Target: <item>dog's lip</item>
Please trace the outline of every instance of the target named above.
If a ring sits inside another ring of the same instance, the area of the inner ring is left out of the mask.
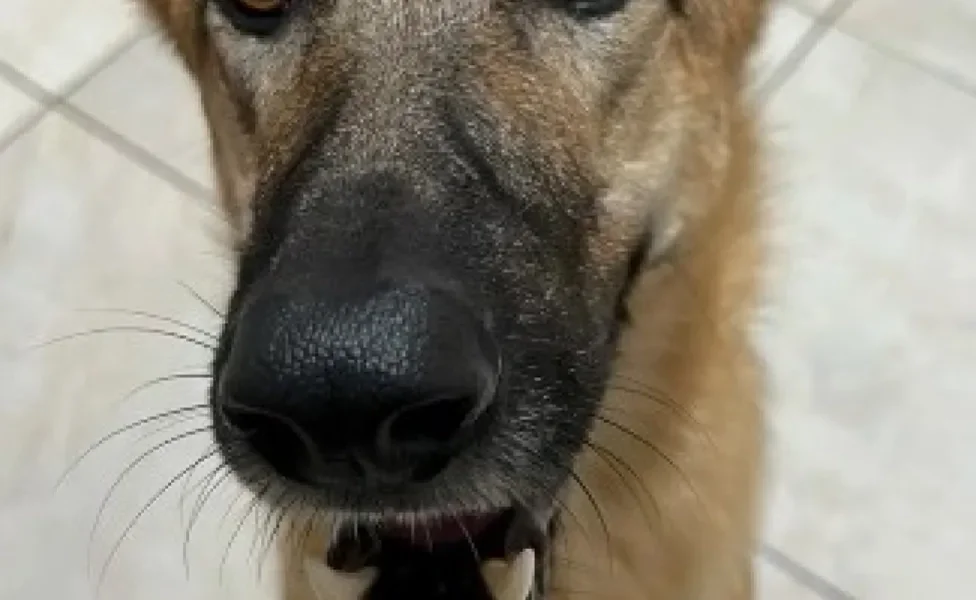
[[[381,530],[384,535],[406,541],[416,545],[436,545],[449,544],[480,536],[496,519],[503,518],[500,511],[485,513],[475,513],[451,517],[441,517],[419,524],[409,524],[395,520],[381,525]]]
[[[505,509],[417,519],[395,517],[371,522],[367,524],[341,525],[334,535],[326,555],[326,562],[331,568],[346,572],[356,572],[366,566],[375,566],[388,559],[390,554],[416,551],[423,552],[456,549],[465,552],[471,550],[483,561],[494,559],[509,560],[528,548],[541,556],[548,543],[548,523],[522,507],[511,507]]]

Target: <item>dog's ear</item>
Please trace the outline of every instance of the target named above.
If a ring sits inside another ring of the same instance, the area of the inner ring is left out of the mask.
[[[495,560],[487,561],[482,568],[482,574],[486,584],[495,600],[528,600],[534,583],[536,568],[536,560],[535,553],[531,548],[527,548],[510,562]]]
[[[366,567],[355,573],[347,573],[332,569],[323,560],[306,559],[305,569],[312,589],[318,600],[361,600],[375,581],[378,574],[376,568]]]

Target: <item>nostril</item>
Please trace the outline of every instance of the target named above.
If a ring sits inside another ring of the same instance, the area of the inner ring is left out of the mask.
[[[425,443],[446,444],[455,438],[459,431],[463,429],[476,404],[472,399],[463,397],[446,397],[403,408],[387,419],[380,431],[381,435],[386,432],[390,443],[394,445],[409,445],[416,442]]]
[[[395,473],[402,473],[404,468],[411,473],[410,477],[416,481],[428,481],[446,468],[452,455],[471,432],[479,414],[477,401],[469,397],[459,396],[447,396],[403,407],[382,422],[377,432],[373,469]]]
[[[445,469],[451,461],[451,455],[470,431],[479,414],[477,401],[468,397],[457,396],[442,398],[406,407],[392,416],[381,426],[377,442],[379,456],[388,458],[396,456],[403,457],[412,465],[411,479],[418,482],[428,482]]]
[[[271,414],[243,407],[231,405],[224,407],[222,411],[225,421],[245,443],[246,443],[274,469],[283,476],[298,481],[305,481],[305,474],[309,473],[312,467],[314,452],[303,434],[296,426],[281,418]]]

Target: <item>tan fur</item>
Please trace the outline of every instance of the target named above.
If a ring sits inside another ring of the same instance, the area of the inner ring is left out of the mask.
[[[551,25],[540,23],[530,61],[505,22],[473,10],[486,5],[478,0],[322,2],[333,7],[330,43],[317,44],[296,32],[283,49],[263,54],[207,19],[195,0],[142,0],[161,24],[199,84],[212,134],[221,198],[240,232],[245,232],[256,189],[273,185],[330,99],[338,93],[374,94],[367,81],[398,79],[438,44],[414,48],[394,30],[411,21],[431,39],[463,26],[481,43],[469,63],[482,74],[472,84],[503,124],[516,122],[533,136],[504,136],[511,148],[530,143],[560,176],[586,178],[605,188],[598,225],[590,235],[588,274],[600,280],[626,259],[626,248],[653,222],[650,268],[641,273],[629,301],[633,324],[626,334],[603,415],[631,429],[634,435],[601,421],[591,439],[597,448],[580,457],[577,471],[594,499],[570,482],[564,502],[568,509],[556,550],[552,599],[563,600],[587,596],[625,600],[745,600],[753,597],[751,557],[755,540],[761,448],[760,374],[747,335],[761,253],[757,201],[758,179],[752,118],[743,100],[746,55],[756,35],[766,2],[762,0],[690,0],[681,19],[665,15],[664,1],[636,0],[610,36],[589,40],[583,34],[569,42]],[[402,43],[403,63],[391,66],[370,58],[366,27],[372,35]],[[308,600],[310,592],[296,571],[282,596],[286,600]],[[229,90],[252,71],[273,79],[245,81],[249,102]],[[400,140],[391,137],[387,156],[364,156],[363,161],[395,160]],[[659,401],[651,401],[635,388],[653,388]],[[369,15],[386,15],[401,10],[404,22]],[[342,29],[348,23],[358,23],[359,35]]]

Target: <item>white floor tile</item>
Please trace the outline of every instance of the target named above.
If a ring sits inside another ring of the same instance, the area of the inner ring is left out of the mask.
[[[219,527],[220,519],[235,491],[229,480],[205,511],[190,548],[190,578],[185,577],[181,556],[186,521],[181,519],[178,500],[185,486],[178,482],[142,518],[127,536],[97,597],[94,590],[101,568],[124,527],[165,483],[198,456],[209,442],[207,435],[188,437],[163,448],[137,466],[114,492],[89,554],[88,538],[101,502],[127,464],[164,438],[206,424],[205,413],[161,431],[143,426],[98,448],[57,490],[54,484],[69,462],[96,439],[113,428],[161,410],[203,402],[206,380],[179,381],[161,385],[123,402],[126,392],[151,378],[178,372],[204,372],[211,356],[208,350],[156,335],[120,332],[93,335],[41,348],[31,346],[62,334],[106,326],[139,325],[174,330],[175,326],[132,315],[84,312],[91,308],[144,310],[214,329],[216,318],[178,285],[183,280],[216,302],[223,296],[229,272],[215,240],[222,231],[206,206],[180,193],[59,116],[51,114],[0,156],[0,230],[5,231],[0,249],[0,405],[0,540],[17,540],[4,554],[0,598],[42,600],[193,600],[268,599],[274,580],[274,560],[270,558],[261,583],[256,580],[253,560],[248,561],[253,525],[248,521],[226,565],[220,586],[219,563],[244,503]],[[195,473],[197,481],[216,463],[208,462]]]
[[[61,0],[3,0],[3,16],[0,20],[0,59],[5,61],[50,91],[58,91],[127,38],[136,32],[141,22],[135,3],[125,0],[86,0],[82,2]]]
[[[4,139],[5,135],[23,119],[33,111],[39,108],[37,102],[4,80],[0,78],[0,140]]]
[[[169,47],[156,34],[140,41],[85,85],[71,98],[71,102],[168,164],[207,188],[213,187],[210,148],[197,90]]]
[[[792,5],[804,12],[811,15],[819,15],[823,13],[838,1],[838,0],[780,0]],[[843,1],[847,0],[839,0]]]
[[[945,72],[967,84],[970,89],[976,89],[976,0],[930,0],[923,2],[916,0],[857,0],[838,23],[839,28],[888,48],[922,63]]]
[[[759,561],[757,565],[758,571],[758,600],[824,600],[812,591],[802,586],[789,576],[772,565],[764,561]]]
[[[965,598],[973,580],[968,550],[976,545],[976,472],[971,466],[976,446],[969,423],[976,417],[976,302],[976,237],[976,205],[971,201],[976,178],[976,100],[938,80],[836,31],[828,35],[770,105],[778,161],[772,186],[771,213],[775,219],[771,298],[760,337],[770,363],[775,416],[772,458],[776,475],[768,533],[772,543],[860,599]]]
[[[976,543],[976,447],[970,422],[976,418],[976,203],[976,100],[885,54],[891,50],[976,89],[976,2],[972,0],[857,0],[840,21],[841,29],[871,41],[831,32],[772,101],[771,213],[775,220],[770,302],[759,335],[769,358],[774,415],[772,459],[774,471],[767,535],[771,542],[861,600],[966,599],[972,591],[971,555]],[[224,293],[226,270],[210,237],[221,233],[210,212],[54,114],[0,155],[0,434],[0,540],[22,540],[17,552],[5,556],[0,598],[94,600],[86,572],[87,538],[98,504],[124,466],[161,437],[125,436],[94,455],[56,495],[50,486],[70,458],[114,424],[202,398],[199,381],[160,386],[119,407],[115,403],[133,386],[158,375],[201,368],[207,352],[140,335],[98,336],[28,353],[27,343],[92,326],[147,323],[129,315],[77,312],[92,307],[146,310],[212,327],[213,317],[178,286],[182,279],[216,300]],[[122,135],[205,186],[210,184],[209,154],[195,92],[176,62],[151,39],[137,45],[78,91],[72,101]],[[256,583],[245,531],[223,575],[223,588],[210,579],[231,532],[205,520],[192,550],[194,570],[187,582],[180,561],[183,531],[174,499],[180,488],[143,518],[119,555],[98,600],[262,599],[272,576]],[[6,0],[0,26],[0,57],[50,90],[59,90],[139,29],[136,6],[125,0]],[[95,538],[94,575],[127,519],[201,448],[193,442],[172,446],[134,472],[106,512],[111,528]],[[762,82],[832,0],[788,0],[776,8],[753,71]],[[762,600],[817,600],[813,593],[766,563],[759,573]],[[0,137],[35,108],[35,102],[0,80]],[[232,496],[224,495],[206,515],[218,517]]]
[[[760,43],[753,56],[753,78],[757,87],[761,87],[785,60],[803,36],[813,26],[814,20],[810,16],[783,2],[777,2],[773,6],[763,32]]]

